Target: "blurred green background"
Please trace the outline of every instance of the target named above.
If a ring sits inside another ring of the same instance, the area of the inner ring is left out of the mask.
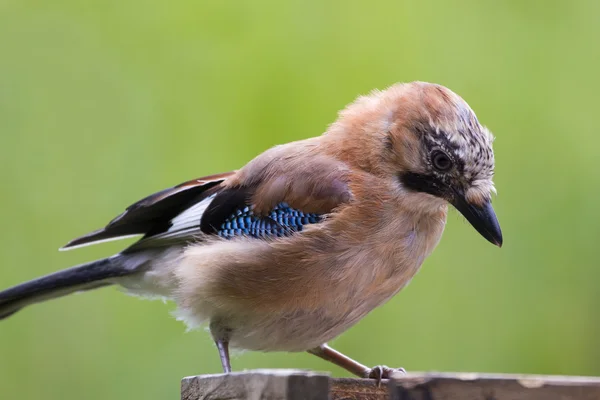
[[[597,114],[600,108],[600,1],[410,1],[365,2],[149,1],[4,0],[0,2],[0,288],[120,250],[125,243],[113,243],[66,253],[55,251],[73,237],[102,226],[126,207],[147,194],[192,178],[237,168],[271,145],[318,135],[336,118],[336,112],[360,94],[401,81],[424,80],[444,84],[464,97],[495,135],[497,197],[494,201],[506,242],[502,250],[488,244],[453,210],[442,242],[411,285],[332,344],[368,365],[382,363],[414,370],[470,371],[600,375],[600,306],[598,255],[600,230]],[[206,332],[185,333],[185,327],[168,315],[174,306],[127,297],[110,288],[31,307],[0,324],[0,398],[43,399],[177,399],[182,376],[218,372],[221,364]],[[346,375],[308,354],[244,354],[234,357],[234,368],[311,368]]]

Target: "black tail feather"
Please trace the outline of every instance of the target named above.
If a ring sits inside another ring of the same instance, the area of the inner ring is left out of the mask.
[[[110,279],[132,274],[135,270],[124,268],[119,258],[122,256],[114,256],[74,267],[45,276],[13,287],[0,292],[0,320],[8,317],[28,305],[63,296],[79,291],[89,290],[113,284]]]

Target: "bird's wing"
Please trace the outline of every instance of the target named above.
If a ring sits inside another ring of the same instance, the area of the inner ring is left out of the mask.
[[[137,235],[150,235],[169,230],[173,219],[186,210],[193,211],[195,205],[202,202],[206,197],[210,197],[212,191],[235,173],[234,171],[226,173],[195,179],[161,191],[151,195],[131,205],[121,214],[112,220],[108,225],[103,228],[74,239],[61,248],[61,250],[69,250],[74,248],[106,241],[114,240]],[[201,211],[197,218],[198,222],[202,215]]]
[[[304,225],[320,222],[324,215],[331,213],[338,206],[349,201],[352,196],[349,186],[349,169],[342,163],[329,157],[306,151],[294,151],[288,147],[280,146],[267,151],[252,161],[229,180],[223,184],[205,209],[200,222],[200,230],[205,234],[214,234],[227,238],[242,235],[260,238],[283,236],[302,230]]]
[[[130,250],[161,246],[200,240],[207,236],[217,236],[227,239],[241,236],[262,239],[286,236],[303,230],[306,225],[320,222],[339,205],[349,200],[351,196],[346,179],[347,169],[334,161],[311,157],[310,164],[292,166],[284,162],[277,162],[266,165],[253,162],[219,185],[208,190],[205,195],[178,213],[162,226],[162,230],[155,230],[145,235],[143,239],[133,245]]]
[[[142,239],[133,245],[130,250],[167,245],[198,240],[203,235],[214,235],[226,238],[241,236],[264,238],[285,236],[302,230],[305,225],[320,222],[324,216],[341,204],[350,200],[351,196],[347,181],[348,169],[337,161],[306,152],[294,155],[287,153],[277,157],[278,147],[262,154],[241,170],[194,180],[154,194],[132,205],[122,214],[113,220],[104,228],[71,241],[62,249],[69,249],[80,246],[137,235],[144,235]]]

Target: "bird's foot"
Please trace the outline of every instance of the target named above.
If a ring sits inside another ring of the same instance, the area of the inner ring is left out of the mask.
[[[404,368],[391,368],[384,365],[380,365],[374,367],[368,371],[365,377],[376,380],[377,386],[380,386],[382,379],[391,379],[399,377],[407,373]]]

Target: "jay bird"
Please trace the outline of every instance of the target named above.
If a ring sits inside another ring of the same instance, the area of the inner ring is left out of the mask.
[[[321,136],[272,147],[238,170],[192,180],[151,195],[135,203],[101,229],[75,239],[62,248],[67,249],[141,234],[141,239],[116,255],[63,270],[16,286],[0,292],[0,319],[6,318],[26,306],[73,293],[115,284],[136,295],[173,300],[177,305],[177,316],[192,328],[207,324],[217,347],[224,372],[230,372],[229,346],[256,351],[308,351],[362,377],[381,379],[391,376],[396,370],[383,366],[368,368],[328,346],[327,342],[341,334],[405,287],[440,240],[446,221],[448,203],[455,207],[484,238],[501,247],[502,233],[491,203],[494,169],[493,136],[479,121],[467,103],[451,90],[436,84],[415,82],[395,85],[359,98],[339,113],[339,118]]]

